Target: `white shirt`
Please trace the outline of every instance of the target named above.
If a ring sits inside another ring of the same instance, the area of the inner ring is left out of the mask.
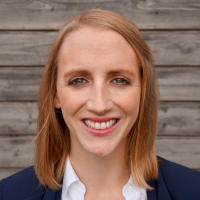
[[[71,164],[69,157],[68,156],[65,169],[63,181],[62,192],[61,200],[84,200],[84,196],[86,192],[86,189],[84,185],[79,179],[74,170]],[[142,188],[139,188],[134,182],[131,176],[127,184],[123,187],[122,191],[123,197],[124,195],[125,200],[147,200],[147,198],[146,189]]]

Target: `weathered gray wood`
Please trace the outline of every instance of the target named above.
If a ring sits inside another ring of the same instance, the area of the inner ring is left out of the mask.
[[[39,85],[42,75],[43,71],[43,67],[20,67],[22,68],[11,67],[5,68],[7,67],[1,67],[0,70],[0,100],[7,101],[23,100],[24,101],[35,101],[37,98],[38,89]]]
[[[20,103],[14,102],[9,103],[5,102],[1,102],[0,105],[0,134],[10,134],[14,135],[19,134],[34,134],[36,133],[37,121],[37,104],[35,103]]]
[[[183,31],[169,31],[152,32],[148,31],[146,32],[142,32],[142,34],[145,40],[151,49],[152,52],[155,59],[155,64],[160,65],[199,65],[200,63],[200,32],[196,31],[187,32],[187,31],[183,32]]]
[[[182,103],[178,102],[176,103],[162,103],[160,107],[159,115],[158,132],[159,135],[200,135],[200,102],[194,103]],[[9,102],[11,103],[4,102],[0,102],[0,135],[12,135],[21,134],[19,135],[28,134],[36,134],[37,118],[37,108],[36,103],[27,103]]]
[[[13,174],[14,174],[22,170],[24,168],[3,168],[1,169],[0,167],[0,180],[2,180],[2,179],[12,175]]]
[[[158,130],[158,134],[165,135],[200,135],[200,103],[182,103],[178,102],[176,103],[161,103],[159,113]]]
[[[1,66],[8,65],[16,65],[25,66],[29,65],[33,66],[38,65],[44,65],[45,62],[49,51],[54,39],[56,32],[43,32],[37,31],[39,32],[0,32],[0,64]]]
[[[200,101],[200,67],[156,67],[156,70],[158,79],[160,94],[160,99],[164,101]]]
[[[166,139],[160,139],[156,140],[156,144],[157,154],[158,155],[164,158],[174,162],[185,166],[190,168],[199,169],[200,167],[200,138],[190,138],[184,139],[180,138],[172,139],[174,138],[170,138]]]
[[[161,97],[161,100],[166,101],[200,101],[200,67],[156,67]],[[38,87],[42,76],[43,71],[43,67],[11,67],[7,68],[2,66],[0,69],[0,101],[35,101],[37,98]]]
[[[155,65],[200,65],[200,31],[173,32],[167,31],[148,31],[146,32],[142,32],[144,38],[149,45],[155,58]],[[45,62],[47,56],[56,33],[57,32],[6,32],[2,31],[4,32],[0,32],[0,66],[25,66],[29,65],[33,66],[43,66]]]
[[[34,142],[33,144],[29,146],[29,145],[34,138],[33,136],[27,136],[23,137],[0,137],[0,166],[1,168],[10,167],[26,167],[32,165],[33,165],[33,161],[34,155],[33,157],[34,147]],[[22,155],[21,153],[24,151],[24,152]],[[26,147],[30,146],[29,147],[29,148]]]
[[[200,137],[197,138],[175,138],[164,139],[160,138],[156,140],[157,154],[160,156],[191,168],[200,169]],[[34,147],[33,143],[20,157],[19,154],[24,151],[26,147],[30,144],[34,137],[27,136],[23,137],[0,137],[0,166],[5,168],[5,164],[7,168],[12,167],[25,167],[29,166],[33,164],[33,157]],[[13,161],[10,165],[7,164]]]
[[[68,17],[88,8],[99,8],[112,10],[126,17],[138,25],[138,27],[144,29],[170,29],[174,28],[183,29],[199,29],[200,25],[199,15],[200,9],[199,1],[193,0],[187,0],[183,1],[179,0],[170,1],[162,0],[146,0],[148,1],[136,0],[125,1],[117,0],[63,0],[58,2],[49,0],[43,1],[14,0],[10,1],[0,1],[0,29],[58,29]]]

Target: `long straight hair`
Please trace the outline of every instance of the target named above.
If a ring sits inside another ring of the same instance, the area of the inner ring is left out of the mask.
[[[157,127],[158,101],[158,88],[157,81],[153,59],[149,48],[138,29],[133,23],[120,15],[111,11],[98,9],[90,9],[69,18],[59,31],[52,46],[46,63],[43,76],[40,84],[38,96],[38,106],[39,114],[38,119],[37,136],[35,154],[35,171],[41,185],[56,190],[61,187],[60,182],[63,176],[65,167],[66,159],[70,152],[70,134],[67,126],[63,118],[62,114],[59,110],[55,110],[53,102],[56,92],[57,73],[59,54],[63,41],[68,34],[81,28],[87,26],[105,30],[112,30],[117,32],[123,36],[130,44],[137,55],[138,61],[141,71],[142,82],[141,88],[142,88],[139,114],[137,119],[128,136],[128,142],[126,148],[126,159],[128,168],[131,170],[132,177],[138,186],[143,187],[147,189],[151,189],[147,183],[149,180],[156,179],[158,175],[158,165],[155,148],[155,139]]]

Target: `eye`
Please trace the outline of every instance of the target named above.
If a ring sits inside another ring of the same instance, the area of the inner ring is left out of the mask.
[[[69,82],[69,85],[79,86],[86,83],[87,81],[83,78],[76,78],[72,80]]]
[[[130,85],[129,81],[123,78],[116,78],[111,82],[113,82],[118,85]]]

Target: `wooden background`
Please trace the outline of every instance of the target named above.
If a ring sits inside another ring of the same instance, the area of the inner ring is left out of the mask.
[[[33,164],[33,159],[34,143],[18,158],[17,157],[23,152],[33,139],[36,133],[37,113],[37,107],[36,99],[38,87],[43,71],[43,67],[51,45],[58,30],[68,17],[80,11],[90,8],[98,8],[109,9],[118,13],[124,16],[135,23],[142,32],[142,34],[152,50],[155,60],[161,96],[161,102],[159,114],[158,136],[156,142],[157,150],[157,154],[173,161],[200,171],[200,0],[104,0],[65,0],[53,1],[47,0],[43,1],[35,0],[0,0],[0,179],[10,175],[24,168]]]

